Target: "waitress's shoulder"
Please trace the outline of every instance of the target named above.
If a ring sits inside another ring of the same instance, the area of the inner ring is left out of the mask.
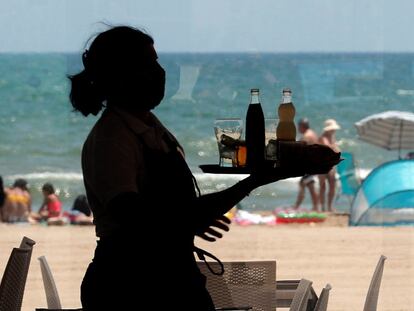
[[[89,134],[88,139],[96,141],[116,141],[120,142],[131,143],[136,140],[136,136],[133,131],[129,128],[127,124],[119,115],[111,113],[110,112],[104,112],[100,118],[96,123]]]

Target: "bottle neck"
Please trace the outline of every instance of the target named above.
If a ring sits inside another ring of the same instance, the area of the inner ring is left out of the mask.
[[[287,95],[283,95],[282,98],[282,103],[284,104],[291,103],[292,101],[292,97],[289,93],[289,95],[285,94]]]
[[[258,104],[260,103],[259,98],[259,93],[253,92],[255,93],[251,93],[251,99],[250,104]]]
[[[284,88],[282,91],[282,102],[283,104],[292,103],[292,92],[290,88]]]

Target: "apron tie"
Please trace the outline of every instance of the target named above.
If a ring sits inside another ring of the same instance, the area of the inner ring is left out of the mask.
[[[212,274],[220,276],[224,274],[224,266],[223,264],[217,257],[210,253],[202,249],[195,246],[194,247],[194,251],[197,255],[199,259],[205,262],[207,267]],[[220,270],[218,271],[214,271],[206,260],[205,256],[209,257],[214,260],[219,264],[220,268]]]

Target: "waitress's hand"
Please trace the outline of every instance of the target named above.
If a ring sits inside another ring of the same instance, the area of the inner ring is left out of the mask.
[[[200,232],[196,233],[197,236],[209,242],[214,242],[218,238],[222,238],[223,234],[216,229],[219,229],[226,232],[230,231],[229,230],[229,225],[232,221],[230,219],[223,215],[216,219],[203,231],[205,232]]]

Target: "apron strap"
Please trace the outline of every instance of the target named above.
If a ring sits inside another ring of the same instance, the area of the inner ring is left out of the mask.
[[[220,276],[224,274],[224,266],[223,264],[217,257],[210,253],[202,249],[195,246],[194,247],[194,251],[197,255],[199,259],[205,262],[207,267],[212,274]],[[220,266],[220,270],[218,271],[214,271],[206,260],[205,256],[210,257],[210,258],[215,260],[219,265]]]

